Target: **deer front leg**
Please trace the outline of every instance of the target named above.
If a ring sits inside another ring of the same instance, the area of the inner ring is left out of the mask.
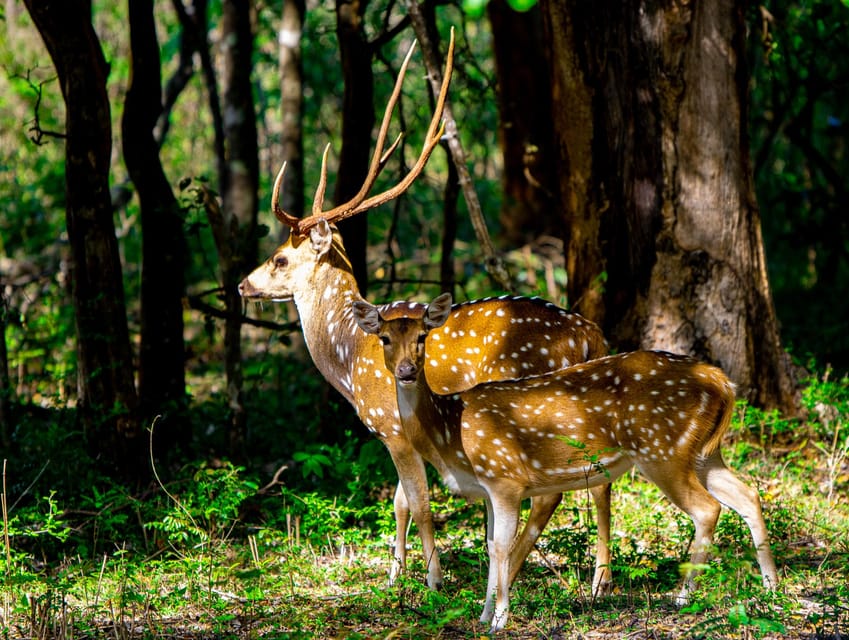
[[[611,483],[590,488],[590,492],[595,503],[597,523],[597,545],[595,569],[592,585],[592,592],[594,598],[609,593],[612,582],[612,575],[610,567],[611,554],[609,545],[610,537],[611,507]]]
[[[406,559],[406,526],[410,513],[418,529],[427,570],[427,585],[434,590],[441,586],[443,578],[440,562],[436,548],[425,466],[422,457],[416,452],[408,441],[397,438],[384,440],[389,450],[399,476],[400,483],[396,493],[395,505],[396,528],[396,549],[397,559],[393,560],[403,569]],[[404,524],[403,535],[401,525],[402,520]]]
[[[396,533],[393,550],[393,560],[390,569],[389,584],[393,585],[401,573],[406,570],[407,540],[407,535],[410,518],[410,510],[408,501],[402,485],[398,483],[394,496],[394,512],[396,524]]]
[[[493,560],[494,556],[494,544],[493,540],[495,523],[494,513],[491,500],[488,495],[485,499],[485,504],[487,513],[486,524],[486,544],[488,563],[488,569],[486,593],[484,608],[479,621],[485,624],[490,623],[494,616],[495,598],[497,591],[497,567]]]

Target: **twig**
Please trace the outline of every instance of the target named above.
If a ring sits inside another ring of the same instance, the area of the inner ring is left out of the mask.
[[[196,530],[200,530],[200,528],[187,508],[173,495],[169,492],[159,476],[154,459],[153,446],[153,437],[155,425],[161,416],[157,415],[153,420],[149,429],[149,458],[153,475],[156,481],[162,490],[166,495],[178,508],[184,512],[189,519]]]
[[[38,480],[44,472],[52,460],[48,459],[43,466],[36,476],[11,506],[10,511],[14,511],[15,508],[22,498],[29,493],[32,488],[34,487]],[[4,478],[4,496],[5,494],[5,465],[6,461],[4,459],[4,468],[3,472]]]
[[[280,477],[284,471],[288,470],[288,465],[284,464],[276,471],[271,481],[263,487],[258,490],[257,494],[263,495],[273,487],[277,485],[285,485],[281,480],[280,482]]]

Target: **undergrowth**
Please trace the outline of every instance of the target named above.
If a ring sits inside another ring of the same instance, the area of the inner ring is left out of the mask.
[[[50,491],[44,463],[6,461],[3,470],[0,629],[4,638],[182,638],[325,637],[370,638],[475,637],[487,631],[478,621],[486,579],[483,508],[434,487],[434,510],[445,575],[444,589],[435,593],[423,585],[424,570],[417,538],[411,534],[410,569],[391,588],[387,583],[394,526],[387,456],[374,439],[361,442],[350,432],[338,447],[305,442],[281,463],[240,466],[216,457],[158,471],[160,482],[134,492],[100,477],[77,458],[77,468],[60,470],[77,476],[72,491]],[[736,514],[724,511],[717,529],[713,559],[703,568],[691,605],[679,611],[671,603],[687,558],[693,528],[688,518],[635,473],[615,482],[613,496],[613,593],[596,599],[590,592],[596,530],[592,504],[585,491],[567,495],[513,588],[509,637],[745,637],[841,638],[849,632],[849,381],[828,371],[810,380],[803,393],[806,419],[790,420],[740,404],[724,449],[729,466],[759,490],[782,581],[777,592],[763,590],[746,525]],[[52,450],[64,465],[81,452]]]

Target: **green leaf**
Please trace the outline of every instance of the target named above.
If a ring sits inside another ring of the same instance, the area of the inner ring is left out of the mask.
[[[463,10],[470,18],[479,18],[483,16],[488,0],[462,0],[462,6]]]
[[[525,12],[531,9],[536,5],[538,0],[508,0],[508,3],[511,8],[518,12]]]
[[[745,625],[749,623],[750,619],[743,604],[739,603],[730,608],[728,614],[728,618],[730,623],[735,626]]]

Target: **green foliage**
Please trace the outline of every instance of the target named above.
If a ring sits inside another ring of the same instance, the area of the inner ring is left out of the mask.
[[[179,495],[168,492],[173,504],[160,519],[146,524],[152,529],[164,532],[170,543],[209,545],[227,538],[238,520],[240,508],[246,498],[255,494],[258,487],[256,482],[241,477],[242,469],[224,461],[218,468],[202,464],[193,475],[192,480]]]
[[[751,9],[751,33],[761,37],[749,39],[752,79],[750,127],[758,201],[761,210],[769,273],[784,340],[802,360],[814,353],[821,362],[830,362],[844,371],[849,364],[849,340],[844,329],[849,312],[849,300],[843,294],[849,286],[849,228],[845,223],[843,196],[849,160],[846,150],[846,134],[849,123],[849,85],[844,81],[849,50],[849,14],[844,3],[821,0],[813,2],[766,2]],[[805,320],[816,317],[816,331]]]

